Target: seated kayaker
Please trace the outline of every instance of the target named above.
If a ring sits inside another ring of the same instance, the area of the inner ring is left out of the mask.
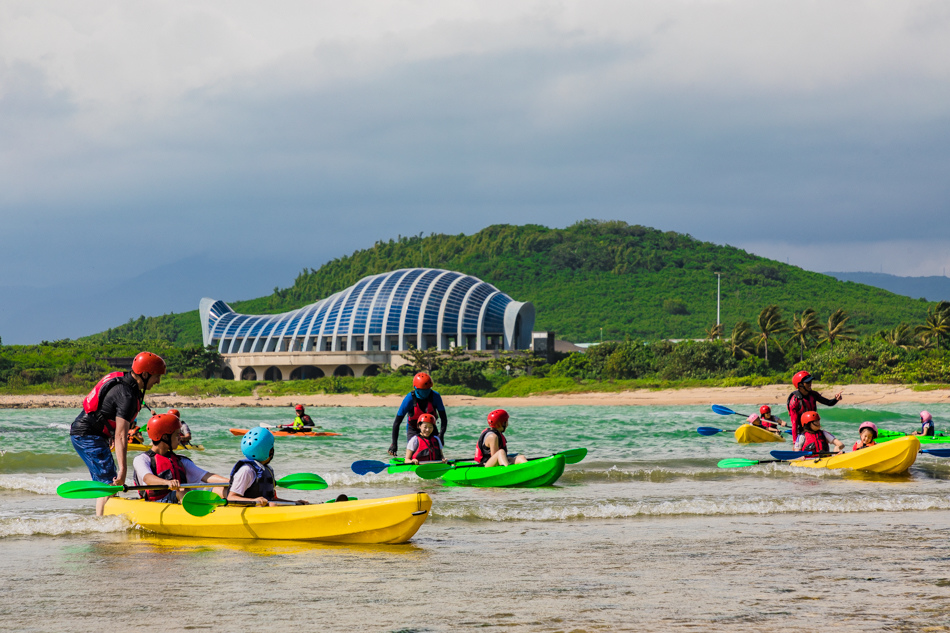
[[[835,447],[837,452],[844,452],[844,444],[829,432],[821,430],[820,418],[817,412],[807,411],[801,415],[802,430],[795,442],[795,450],[814,453],[831,453],[831,446]]]
[[[859,434],[860,438],[853,446],[853,451],[876,445],[875,441],[878,434],[877,426],[873,422],[865,421],[859,427]]]
[[[190,429],[183,419],[179,410],[175,409],[169,409],[168,413],[177,416],[181,424],[181,435],[180,442],[182,446],[187,446],[193,443],[192,435]]]
[[[419,435],[414,436],[409,440],[405,456],[405,462],[416,464],[424,462],[432,462],[445,461],[440,438],[435,432],[436,424],[436,418],[430,414],[422,414],[418,421]]]
[[[152,448],[133,459],[133,485],[168,485],[168,490],[156,490],[138,491],[141,497],[149,501],[176,503],[185,493],[179,485],[189,483],[203,483],[227,484],[228,478],[200,469],[191,459],[174,454],[174,449],[179,448],[181,424],[177,416],[167,413],[154,415],[147,423],[147,432],[152,444]],[[223,488],[216,488],[214,492],[224,495]]]
[[[924,436],[931,437],[935,436],[935,426],[931,414],[927,411],[921,411],[920,418],[921,428],[918,430],[910,434],[916,436]]]
[[[141,427],[137,425],[137,419],[132,422],[133,426],[129,429],[128,436],[128,444],[143,444],[144,442],[143,436],[141,432]]]
[[[777,430],[777,426],[788,426],[785,422],[773,416],[771,409],[768,405],[762,405],[759,410],[759,415],[760,425],[764,428],[771,430]]]
[[[766,426],[760,416],[756,414],[751,414],[747,419],[747,423],[751,425],[773,433],[775,435],[780,435],[780,432],[770,426]]]
[[[475,460],[485,466],[490,467],[498,465],[507,466],[511,464],[507,450],[507,443],[503,433],[508,428],[509,414],[505,411],[500,409],[491,412],[487,417],[489,427],[482,431],[476,446]],[[526,463],[527,459],[524,455],[517,455],[514,464]]]
[[[293,422],[289,427],[284,427],[291,432],[303,432],[312,431],[314,426],[313,421],[309,415],[305,414],[303,405],[299,404],[295,408],[296,417]]]
[[[250,430],[244,435],[241,444],[241,450],[245,458],[237,462],[232,469],[230,476],[230,487],[227,497],[228,501],[254,501],[259,506],[275,505],[273,502],[290,500],[279,499],[276,492],[274,471],[268,465],[274,457],[274,436],[268,429],[258,427]],[[297,500],[296,505],[306,505],[310,502]]]

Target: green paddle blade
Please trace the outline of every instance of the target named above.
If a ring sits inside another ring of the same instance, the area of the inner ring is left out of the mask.
[[[420,467],[414,464],[396,464],[392,465],[389,465],[387,469],[387,473],[392,474],[400,473],[404,472],[411,471]]]
[[[431,464],[422,464],[416,467],[415,474],[421,478],[429,480],[438,478],[446,472],[452,469],[453,465],[441,463],[433,463]]]
[[[318,475],[310,473],[299,473],[286,476],[275,482],[277,486],[297,490],[321,490],[328,488],[328,483]]]
[[[717,467],[720,468],[739,468],[757,465],[760,461],[745,459],[735,458],[733,459],[725,459],[718,462]]]
[[[583,460],[586,456],[588,452],[588,448],[577,448],[564,451],[558,454],[563,455],[567,464],[574,464]]]
[[[227,505],[227,501],[215,493],[210,491],[198,490],[193,490],[184,495],[182,502],[182,506],[187,513],[193,516],[200,517],[205,516],[213,512],[219,506],[223,506]]]
[[[88,499],[105,497],[123,491],[124,487],[120,485],[116,486],[94,481],[73,481],[66,482],[57,487],[57,494],[62,497],[70,499]]]

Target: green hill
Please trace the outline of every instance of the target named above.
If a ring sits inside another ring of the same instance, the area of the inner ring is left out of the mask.
[[[613,221],[586,220],[563,230],[534,225],[493,225],[473,235],[402,236],[334,260],[317,269],[303,270],[291,288],[278,289],[270,296],[230,304],[240,313],[261,314],[282,312],[304,306],[352,285],[364,276],[407,267],[435,267],[460,271],[488,281],[517,300],[533,302],[537,309],[536,330],[556,330],[558,337],[577,342],[599,340],[602,327],[604,339],[641,338],[699,338],[716,322],[716,272],[722,272],[722,318],[727,334],[739,319],[754,323],[760,311],[769,304],[779,304],[787,319],[806,308],[814,308],[822,320],[839,307],[847,311],[858,334],[871,334],[904,322],[915,324],[924,321],[929,304],[866,285],[841,280],[753,255],[739,249],[696,240],[691,236]],[[166,339],[177,345],[201,344],[198,310],[186,313],[142,318],[87,338],[94,341],[113,338]]]

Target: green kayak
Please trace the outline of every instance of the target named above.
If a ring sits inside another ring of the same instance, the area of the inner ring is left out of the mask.
[[[472,462],[456,464],[454,468],[443,474],[442,478],[448,485],[474,487],[535,487],[553,485],[563,473],[565,466],[565,458],[562,454],[529,461],[525,463],[486,468]]]
[[[906,436],[907,434],[901,432],[881,429],[878,434],[876,442],[884,442]],[[921,444],[950,444],[950,436],[935,436],[931,437],[925,436],[916,436]]]

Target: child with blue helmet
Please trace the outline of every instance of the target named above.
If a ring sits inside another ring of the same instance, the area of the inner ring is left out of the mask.
[[[277,497],[274,473],[269,464],[274,454],[274,435],[268,430],[260,427],[249,430],[243,437],[240,447],[245,458],[237,462],[232,469],[230,476],[229,491],[227,499],[231,501],[253,501],[259,506],[278,505],[274,502],[289,501]],[[306,500],[296,500],[296,505],[308,505]]]

